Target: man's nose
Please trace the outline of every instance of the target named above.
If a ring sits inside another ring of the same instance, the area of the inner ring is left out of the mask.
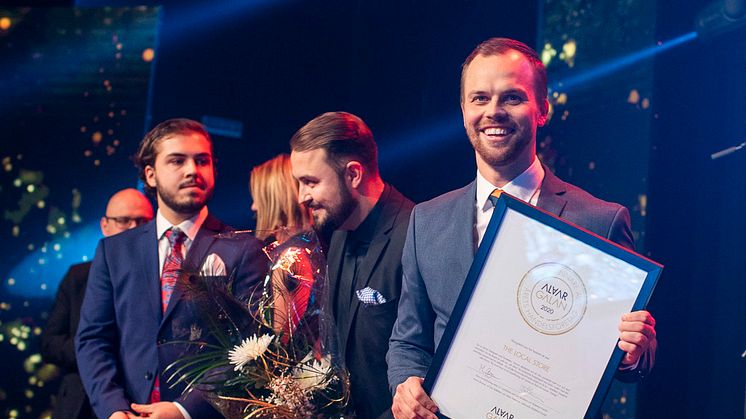
[[[494,100],[489,104],[487,105],[486,116],[491,119],[496,120],[501,120],[506,118],[508,114],[503,105],[496,100]]]
[[[196,173],[197,164],[195,163],[197,162],[192,159],[187,159],[184,164],[184,169],[186,174],[192,174]]]
[[[302,205],[305,204],[311,200],[311,196],[306,187],[302,186],[299,187],[298,199],[298,203]]]

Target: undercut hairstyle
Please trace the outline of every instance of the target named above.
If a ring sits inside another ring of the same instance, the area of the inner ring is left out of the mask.
[[[515,51],[523,55],[529,62],[534,70],[534,85],[536,98],[540,103],[547,99],[547,73],[544,65],[536,51],[522,42],[507,38],[490,38],[477,46],[465,60],[462,65],[461,82],[461,99],[462,103],[464,99],[464,84],[466,71],[470,63],[478,56],[488,56],[501,55],[511,51]]]
[[[379,176],[377,146],[370,129],[361,118],[346,112],[328,112],[314,118],[297,131],[290,140],[290,146],[292,151],[300,152],[321,149],[325,150],[327,162],[341,176],[350,161],[357,161],[374,177]]]
[[[256,237],[263,241],[281,227],[307,228],[311,225],[309,213],[307,209],[298,203],[298,194],[299,188],[298,181],[292,176],[290,158],[288,154],[281,154],[253,168],[250,174],[250,192],[256,207]]]
[[[178,134],[185,135],[196,133],[202,135],[210,143],[210,153],[213,154],[213,143],[204,125],[196,121],[183,118],[174,118],[160,123],[147,133],[141,142],[138,150],[133,158],[135,164],[138,169],[140,178],[143,182],[145,191],[155,196],[155,188],[149,186],[146,179],[145,172],[145,168],[148,166],[154,167],[157,155],[159,151],[158,145],[162,139]],[[215,160],[213,155],[213,169],[215,166]]]

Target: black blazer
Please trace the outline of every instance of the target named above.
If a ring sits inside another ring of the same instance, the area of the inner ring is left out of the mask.
[[[378,291],[386,298],[387,302],[380,305],[365,305],[353,297],[347,324],[337,324],[339,342],[350,377],[352,401],[357,418],[391,417],[392,397],[388,387],[386,357],[388,342],[397,314],[402,274],[401,257],[411,210],[414,204],[390,185],[386,185],[378,204],[382,206],[380,216],[366,255],[359,269],[352,290],[358,290],[368,287]],[[330,296],[326,301],[333,301],[339,286],[347,232],[339,230],[332,235],[328,257],[328,269]],[[334,319],[338,321],[340,315],[331,308]]]
[[[87,262],[71,266],[59,286],[51,313],[41,336],[41,353],[45,361],[56,365],[62,369],[63,376],[51,418],[94,418],[92,410],[82,384],[78,370],[75,354],[74,339],[79,321],[81,308],[91,262]]]

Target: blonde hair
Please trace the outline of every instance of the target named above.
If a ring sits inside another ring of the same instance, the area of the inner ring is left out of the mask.
[[[281,154],[253,168],[250,174],[250,192],[257,209],[256,235],[259,239],[263,240],[272,234],[278,227],[290,227],[303,228],[311,226],[308,210],[298,203],[298,181],[292,177],[290,162],[290,156],[286,154]]]

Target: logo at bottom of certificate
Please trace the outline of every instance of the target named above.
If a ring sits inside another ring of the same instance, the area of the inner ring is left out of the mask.
[[[578,325],[584,316],[587,306],[587,294],[586,287],[581,277],[572,269],[559,263],[550,262],[535,266],[526,273],[519,284],[517,292],[517,303],[519,311],[528,325],[542,334],[557,335],[567,333]]]

